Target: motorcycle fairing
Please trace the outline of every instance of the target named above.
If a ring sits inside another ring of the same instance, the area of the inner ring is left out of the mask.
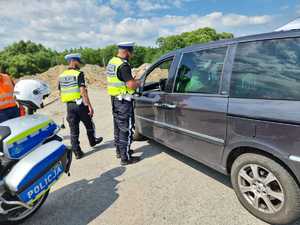
[[[27,155],[17,163],[4,179],[4,182],[8,189],[19,196],[20,200],[27,203],[35,200],[42,194],[46,191],[58,180],[61,175],[65,170],[66,164],[66,156],[68,153],[66,146],[62,143],[58,141],[52,141],[48,143],[41,146]],[[51,179],[48,177],[51,176]]]
[[[10,127],[11,133],[8,137],[3,140],[3,150],[6,157],[10,159],[19,159],[33,150],[41,144],[48,138],[52,136],[56,133],[59,128],[49,117],[42,115],[29,115],[31,116],[21,117],[17,118],[3,122],[0,126],[5,126]]]
[[[61,176],[63,174],[64,170],[63,164],[59,162],[40,178],[27,188],[23,191],[18,194],[19,199],[23,202],[29,204],[29,205],[39,198],[40,198],[42,194],[43,194],[53,186]]]

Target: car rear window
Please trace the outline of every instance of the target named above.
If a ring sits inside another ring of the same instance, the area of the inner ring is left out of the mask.
[[[283,39],[259,41],[255,42],[241,43],[237,46],[235,61],[233,67],[230,96],[236,98],[265,99],[295,100],[300,101],[300,38],[290,38],[288,39]]]

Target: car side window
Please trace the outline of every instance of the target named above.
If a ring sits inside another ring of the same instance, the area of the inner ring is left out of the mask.
[[[173,60],[173,58],[164,61],[151,70],[151,72],[147,74],[145,79],[144,86],[144,91],[163,91],[164,88],[168,79],[169,73]]]
[[[213,94],[217,94],[219,91],[220,82],[225,58],[227,50],[227,47],[211,49],[188,53],[183,54],[181,62],[179,68],[175,86],[175,92],[182,93],[194,93]]]
[[[293,100],[300,100],[300,38],[290,38],[286,39],[268,40],[244,43],[238,44],[233,69],[231,81],[230,96],[234,98],[264,99]]]

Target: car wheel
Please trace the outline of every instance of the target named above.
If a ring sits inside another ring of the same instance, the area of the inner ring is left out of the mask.
[[[287,224],[292,222],[299,218],[300,212],[300,190],[296,181],[285,168],[271,158],[256,154],[248,153],[240,156],[233,163],[231,171],[231,182],[237,196],[242,205],[255,216],[271,224]]]

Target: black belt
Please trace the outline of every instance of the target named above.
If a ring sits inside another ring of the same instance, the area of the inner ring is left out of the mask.
[[[122,101],[133,102],[134,99],[132,97],[131,101],[129,101],[125,99],[124,98],[120,100],[118,97],[119,96],[111,96],[112,101],[113,100]]]

